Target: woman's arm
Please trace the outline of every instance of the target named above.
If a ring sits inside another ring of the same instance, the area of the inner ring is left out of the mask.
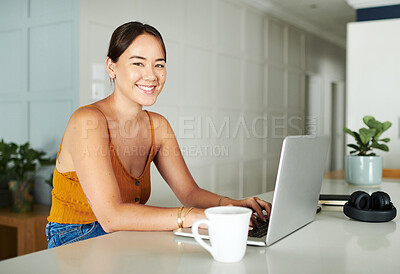
[[[156,139],[159,140],[159,149],[154,161],[160,173],[166,181],[182,204],[189,207],[205,208],[213,206],[224,205],[231,205],[248,207],[254,210],[258,215],[263,217],[262,210],[266,210],[269,216],[272,205],[256,197],[240,200],[236,200],[221,196],[200,188],[196,183],[190,173],[185,162],[172,129],[168,122],[163,116],[153,113],[152,116],[157,120]]]
[[[118,185],[113,171],[110,157],[109,142],[109,138],[106,121],[104,117],[97,109],[91,108],[82,108],[75,113],[70,120],[64,137],[63,150],[70,156],[81,185],[93,212],[101,225],[106,232],[111,232],[121,230],[172,230],[178,227],[177,220],[178,208],[164,208],[154,207],[137,204],[122,203]],[[190,226],[197,219],[205,217],[203,210],[195,209],[189,215],[185,221],[184,226]]]

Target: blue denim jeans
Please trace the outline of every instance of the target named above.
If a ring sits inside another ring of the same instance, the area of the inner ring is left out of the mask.
[[[84,240],[103,235],[107,234],[102,228],[98,222],[94,222],[89,224],[64,224],[49,222],[46,226],[46,234],[48,242],[48,248],[51,248],[79,241]]]

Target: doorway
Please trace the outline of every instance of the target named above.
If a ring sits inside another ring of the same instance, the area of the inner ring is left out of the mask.
[[[305,134],[309,135],[326,134],[331,136],[331,143],[326,166],[326,172],[344,169],[345,141],[343,130],[345,123],[345,82],[326,79],[321,75],[308,73],[306,77],[306,101]]]
[[[343,129],[345,125],[345,102],[344,85],[339,82],[332,82],[330,86],[331,100],[331,120],[330,118],[331,139],[330,168],[329,166],[330,171],[342,170],[344,167],[345,141],[344,136]]]

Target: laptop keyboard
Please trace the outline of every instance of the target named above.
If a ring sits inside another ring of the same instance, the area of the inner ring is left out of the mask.
[[[253,230],[250,230],[248,234],[249,237],[253,237],[258,238],[264,237],[267,233],[268,229],[269,220],[267,215],[264,215],[267,221],[266,222],[262,221],[258,216],[257,219],[258,225],[257,227],[253,227]]]

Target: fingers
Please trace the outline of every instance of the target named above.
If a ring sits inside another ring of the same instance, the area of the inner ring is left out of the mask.
[[[265,219],[263,212],[264,209],[267,213],[267,216],[270,216],[271,208],[271,204],[265,201],[260,199],[257,197],[251,197],[253,198],[249,198],[248,201],[250,206],[257,214],[261,219],[261,220],[266,221],[266,217]]]
[[[249,198],[253,200],[252,205],[253,210],[255,211],[261,220],[266,221],[266,220],[263,213],[263,208],[261,207],[259,202],[258,201],[258,200],[263,201],[259,199],[256,197],[252,197],[254,198]]]
[[[260,199],[256,198],[257,200],[257,202],[267,213],[268,218],[270,215],[272,206],[271,203],[265,201]]]
[[[258,223],[257,222],[257,216],[254,214],[252,214],[250,220],[250,227],[251,227],[250,229],[254,228],[252,227],[257,227]]]

